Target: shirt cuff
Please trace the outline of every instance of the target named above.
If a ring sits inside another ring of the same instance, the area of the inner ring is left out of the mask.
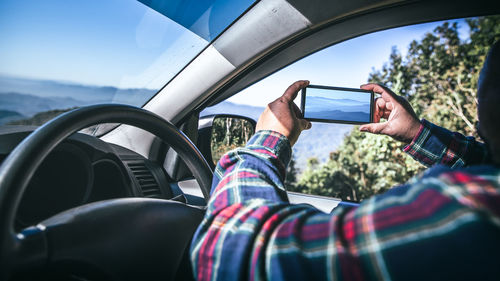
[[[286,168],[291,158],[291,145],[287,137],[280,133],[275,131],[269,130],[261,130],[257,131],[247,143],[246,147],[254,151],[267,154],[271,154],[270,156],[278,158],[282,163],[285,168]]]
[[[408,152],[414,149],[418,149],[418,144],[422,143],[425,141],[424,136],[426,135],[425,132],[426,131],[430,131],[430,129],[427,123],[429,123],[427,120],[423,119],[421,119],[419,130],[417,134],[413,139],[410,144],[406,145],[403,149],[405,152]]]
[[[433,165],[436,161],[436,155],[429,155],[429,152],[425,148],[426,143],[431,135],[431,131],[432,123],[422,118],[421,123],[419,130],[417,134],[411,142],[410,144],[406,145],[402,150],[407,153],[416,160],[420,162],[425,165],[429,166]]]

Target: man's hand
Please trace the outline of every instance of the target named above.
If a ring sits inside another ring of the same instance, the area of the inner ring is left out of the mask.
[[[302,130],[310,129],[312,124],[308,121],[300,118],[301,114],[300,109],[294,104],[293,100],[297,97],[298,91],[305,87],[309,84],[309,81],[302,80],[294,83],[290,86],[288,88],[282,96],[269,104],[261,115],[257,123],[256,130],[272,130],[280,133],[287,137],[292,145],[294,145],[298,138]]]
[[[373,119],[374,123],[364,125],[360,126],[360,131],[364,131],[376,134],[382,134],[390,136],[396,140],[409,144],[418,133],[420,126],[420,122],[411,106],[406,99],[397,95],[389,89],[381,85],[373,84],[367,84],[361,86],[362,89],[371,90],[377,93],[381,94],[381,98],[377,98],[375,102],[375,107]],[[380,123],[381,117],[388,121]]]

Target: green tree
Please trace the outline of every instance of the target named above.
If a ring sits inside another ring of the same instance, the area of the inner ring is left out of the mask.
[[[211,138],[211,143],[212,157],[214,164],[227,152],[238,147],[244,146],[251,136],[253,129],[253,125],[244,119],[228,117],[216,117],[213,122]]]
[[[286,171],[285,185],[288,191],[298,191],[296,190],[297,178],[298,173],[299,175],[299,171],[298,168],[297,170],[295,157],[292,153],[292,157]]]
[[[461,41],[458,35],[458,23],[445,22],[426,35],[420,41],[414,40],[409,46],[407,54],[404,58],[397,49],[393,48],[387,64],[371,73],[368,81],[385,84],[394,91],[408,99],[417,115],[439,125],[464,134],[476,136],[475,125],[477,121],[477,113],[476,91],[479,73],[489,48],[494,42],[500,39],[500,16],[492,16],[469,19],[465,22],[470,28],[469,40]],[[354,127],[337,151],[331,153],[330,158],[323,166],[309,166],[297,184],[297,188],[306,193],[338,197],[347,200],[358,201],[407,181],[425,168],[401,151],[402,144],[386,136],[379,136],[359,132],[358,127]]]

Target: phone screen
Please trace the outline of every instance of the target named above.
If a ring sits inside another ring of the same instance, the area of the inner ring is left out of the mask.
[[[334,87],[310,85],[302,90],[301,109],[303,114],[303,118],[312,121],[335,123],[360,124],[371,123],[373,119],[372,107],[374,95],[372,91],[357,89]]]

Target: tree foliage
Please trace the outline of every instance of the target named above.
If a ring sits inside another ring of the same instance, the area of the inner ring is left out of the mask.
[[[244,146],[254,132],[253,125],[248,121],[244,119],[228,117],[216,117],[213,122],[211,138],[211,142],[212,158],[215,163],[227,152],[238,147]]]
[[[27,125],[40,126],[61,114],[74,109],[77,107],[73,107],[75,108],[63,109],[50,110],[48,111],[40,112],[29,118],[25,119],[15,120],[8,123],[6,124],[9,125]]]
[[[393,48],[388,62],[379,70],[374,70],[370,75],[368,82],[382,83],[407,99],[419,116],[446,128],[468,135],[476,136],[477,109],[476,92],[479,73],[489,48],[495,41],[500,39],[500,16],[493,16],[465,20],[470,29],[469,38],[464,41],[459,38],[458,23],[445,22],[426,35],[420,41],[415,40],[409,45],[407,53],[404,58],[397,49]],[[385,191],[394,186],[405,182],[425,168],[401,151],[402,144],[387,137],[358,132],[358,127],[354,127],[337,151],[330,153],[330,158],[325,164],[319,165],[318,161],[313,159],[308,163],[308,167],[296,185],[288,187],[292,190],[313,194],[337,197],[346,200],[360,201],[374,194]]]

